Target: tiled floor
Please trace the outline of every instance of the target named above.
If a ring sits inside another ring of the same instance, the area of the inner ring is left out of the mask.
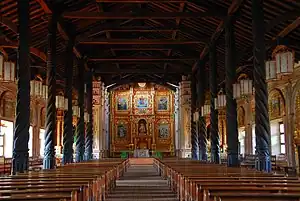
[[[161,178],[153,167],[148,165],[133,165],[128,168],[128,170],[121,179],[116,182],[116,188],[109,195],[106,200],[107,201],[155,201],[178,201],[175,194],[170,190],[167,184],[167,181]]]

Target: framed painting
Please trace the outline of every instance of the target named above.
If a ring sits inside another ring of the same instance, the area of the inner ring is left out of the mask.
[[[157,99],[157,110],[160,111],[168,111],[169,109],[169,97],[167,96],[158,96]]]
[[[128,129],[127,125],[122,122],[118,123],[118,124],[116,128],[116,134],[117,138],[123,138],[123,139],[127,137]]]
[[[170,137],[170,135],[169,124],[165,123],[160,123],[158,127],[158,137],[161,139],[166,139]]]
[[[127,111],[129,109],[128,102],[128,97],[124,96],[119,96],[117,97],[116,98],[116,107],[117,111]]]
[[[148,108],[148,98],[146,96],[142,96],[142,95],[138,97],[137,96],[136,104],[136,108],[140,109],[144,109]]]

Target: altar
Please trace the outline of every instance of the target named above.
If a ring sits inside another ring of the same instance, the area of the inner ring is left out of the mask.
[[[134,152],[134,157],[137,158],[146,158],[150,157],[149,150],[150,149],[135,149]]]

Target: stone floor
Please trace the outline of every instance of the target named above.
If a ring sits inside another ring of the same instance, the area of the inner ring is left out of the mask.
[[[153,166],[149,165],[131,165],[126,172],[122,178],[116,182],[116,188],[110,193],[106,199],[106,201],[155,201],[178,201],[175,194],[168,188],[167,180],[163,180],[156,171]]]

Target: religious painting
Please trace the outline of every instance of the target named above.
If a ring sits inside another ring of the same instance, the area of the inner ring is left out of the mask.
[[[157,110],[160,111],[164,111],[168,110],[168,101],[169,103],[168,98],[167,96],[158,96]]]
[[[138,97],[136,105],[136,107],[140,109],[144,109],[148,108],[148,98],[143,96],[139,96],[141,97]]]
[[[117,137],[120,138],[125,138],[127,135],[127,125],[126,125],[122,122],[118,124],[117,127]]]
[[[169,138],[170,135],[169,126],[167,123],[161,123],[158,127],[158,137],[163,139],[168,138]]]
[[[142,119],[138,121],[138,134],[141,135],[147,135],[147,124],[145,119]]]
[[[269,98],[269,112],[270,118],[271,120],[281,118],[284,114],[284,99],[282,95],[280,90],[275,89],[270,93]]]
[[[119,97],[117,97],[117,110],[119,111],[123,111],[128,110],[128,101],[127,97],[121,96]]]

